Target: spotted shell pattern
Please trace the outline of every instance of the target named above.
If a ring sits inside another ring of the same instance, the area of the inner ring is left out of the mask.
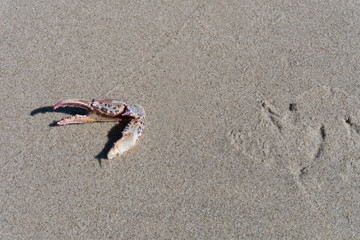
[[[127,107],[132,114],[132,116],[135,116],[141,118],[141,117],[145,117],[145,113],[142,107],[138,105],[131,105],[127,106]]]
[[[126,104],[121,101],[116,101],[112,100],[110,104],[110,101],[106,101],[102,100],[103,101],[97,101],[95,98],[92,102],[92,107],[96,109],[100,112],[105,114],[109,114],[114,116],[121,115],[125,110],[127,106],[126,105]]]

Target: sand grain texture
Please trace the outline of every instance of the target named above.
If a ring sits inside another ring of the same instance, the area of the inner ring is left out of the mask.
[[[168,239],[172,238],[187,239],[353,239],[360,235],[360,153],[360,93],[359,84],[360,6],[357,1],[336,2],[250,1],[216,1],[77,3],[72,2],[0,1],[0,63],[1,131],[0,154],[1,174],[0,237],[4,239]],[[83,125],[55,126],[54,121],[79,112],[75,109],[52,110],[51,106],[61,100],[72,98],[92,98],[96,97],[115,98],[144,106],[147,116],[147,127],[137,146],[119,158],[108,160],[103,158],[125,125],[114,123],[95,123]]]

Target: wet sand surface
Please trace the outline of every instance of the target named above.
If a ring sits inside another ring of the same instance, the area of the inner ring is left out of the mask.
[[[356,1],[303,1],[299,3],[292,1],[175,1],[91,3],[23,1],[0,1],[0,68],[1,128],[0,153],[1,175],[0,236],[4,239],[174,239],[353,239],[360,235],[360,65],[360,4]],[[71,98],[113,98],[144,106],[146,113],[146,129],[135,147],[121,156],[111,160],[106,159],[106,153],[120,136],[125,124],[114,122],[56,126],[56,121],[83,111],[69,108],[51,110],[54,103]]]

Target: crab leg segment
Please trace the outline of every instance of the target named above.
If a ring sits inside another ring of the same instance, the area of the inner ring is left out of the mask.
[[[137,105],[127,105],[127,111],[123,113],[123,116],[133,117],[134,119],[130,121],[130,122],[125,128],[122,133],[122,138],[117,141],[107,155],[108,159],[111,159],[118,155],[120,155],[126,151],[129,150],[136,145],[144,129],[145,125],[145,111],[141,106]]]
[[[130,122],[125,128],[122,133],[122,138],[117,141],[107,155],[108,159],[112,159],[118,155],[120,155],[126,151],[130,150],[131,148],[135,146],[139,139],[141,135],[144,128],[144,118],[138,118],[140,119],[135,119],[131,121]]]
[[[94,110],[98,111],[98,113],[106,115],[110,118],[121,117],[126,110],[127,105],[123,102],[119,100],[103,99],[94,99],[92,102],[92,106]]]

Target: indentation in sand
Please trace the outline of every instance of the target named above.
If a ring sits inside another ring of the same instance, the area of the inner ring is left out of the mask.
[[[327,175],[328,179],[344,181],[352,186],[360,186],[360,103],[358,98],[350,95],[342,90],[325,87],[317,87],[304,92],[290,101],[287,109],[281,110],[277,109],[266,100],[260,101],[258,119],[248,124],[252,126],[239,126],[235,129],[231,129],[228,135],[231,145],[237,150],[251,157],[259,163],[271,167],[287,169],[294,177],[298,184],[304,189],[316,189],[330,180],[325,180],[321,176]]]

